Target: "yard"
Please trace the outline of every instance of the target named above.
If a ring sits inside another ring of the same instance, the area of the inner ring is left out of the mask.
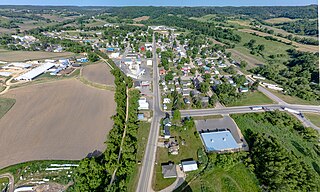
[[[0,154],[2,154],[0,161],[0,168],[19,163],[33,160],[56,159],[67,159],[65,160],[81,159],[95,151],[104,151],[106,135],[111,128],[113,123],[111,117],[115,112],[115,105],[113,97],[113,92],[91,88],[74,79],[67,79],[53,82],[27,86],[11,90],[3,96],[17,100],[15,104],[9,112],[0,119]]]
[[[243,97],[239,99],[235,102],[228,105],[227,106],[227,107],[236,106],[245,106],[256,105],[273,104],[274,102],[272,100],[262,93],[258,91],[254,91],[256,92],[251,92],[245,93]]]
[[[195,127],[190,130],[185,130],[181,128],[176,128],[178,129],[171,128],[171,136],[175,136],[175,137],[178,141],[180,149],[178,155],[172,155],[168,153],[168,149],[159,147],[157,149],[157,153],[156,162],[153,180],[153,189],[156,190],[160,190],[172,184],[175,180],[176,179],[164,179],[162,173],[161,169],[161,165],[162,163],[166,163],[170,161],[175,163],[176,164],[180,164],[181,160],[192,159],[196,161],[198,160],[197,153],[198,149],[203,147],[201,140],[195,128]],[[182,140],[184,140],[186,145],[182,145]]]
[[[255,192],[260,191],[257,178],[256,179],[255,175],[248,170],[243,163],[239,163],[234,166],[228,169],[221,168],[215,167],[211,169],[206,169],[202,175],[193,181],[191,183],[185,191],[212,191],[231,192],[229,191],[236,192],[245,192],[250,191]]]
[[[303,115],[305,115],[307,119],[308,119],[314,124],[319,127],[320,127],[320,114],[312,113],[306,113]]]

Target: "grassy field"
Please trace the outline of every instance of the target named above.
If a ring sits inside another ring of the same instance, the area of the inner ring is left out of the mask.
[[[307,118],[308,119],[314,124],[319,127],[320,127],[320,114],[312,113],[306,113],[304,114]]]
[[[263,21],[273,24],[283,23],[286,22],[291,22],[295,20],[289,18],[283,17],[279,17],[277,18],[273,18],[265,20]]]
[[[10,110],[15,103],[15,99],[7,98],[0,97],[0,119]]]
[[[311,101],[305,100],[295,96],[285,95],[281,93],[278,91],[273,90],[269,89],[268,90],[284,101],[290,104],[295,104],[312,105],[320,105],[320,101]]]
[[[203,120],[212,119],[216,119],[223,118],[223,116],[221,115],[211,115],[207,116],[196,116],[192,118],[195,120]]]
[[[228,107],[235,106],[240,106],[257,105],[270,104],[275,103],[272,100],[262,93],[258,91],[254,92],[250,92],[246,93],[244,97],[240,99],[235,102],[228,105],[227,105]]]
[[[244,32],[239,31],[235,31],[235,33],[241,36],[241,42],[237,44],[236,43],[235,50],[236,50],[244,54],[249,55],[263,62],[266,62],[269,55],[285,54],[284,55],[286,56],[278,58],[276,58],[280,61],[278,62],[281,63],[289,59],[289,57],[286,51],[287,50],[294,47],[290,45],[287,45],[283,43],[273,41],[264,39],[263,37],[255,36],[251,34]],[[261,44],[265,46],[265,50],[263,51],[264,57],[260,55],[254,55],[250,54],[250,50],[246,47],[244,47],[244,44],[249,42],[252,39],[256,41],[255,45],[257,45]]]
[[[144,155],[145,150],[148,138],[151,123],[145,122],[140,122],[139,127],[138,133],[137,139],[138,137],[138,143],[137,152],[136,156],[137,162],[142,162]],[[137,164],[134,171],[129,179],[128,186],[128,191],[131,192],[135,192],[137,185],[139,179],[140,171],[141,166]]]
[[[265,113],[256,113],[254,114],[251,113],[247,114],[237,114],[231,115],[244,135],[247,140],[247,134],[249,130],[255,133],[257,132],[262,133],[267,133],[265,134],[275,137],[279,141],[281,145],[289,151],[293,151],[293,154],[309,165],[312,170],[313,170],[315,175],[317,175],[317,169],[319,172],[320,159],[314,148],[316,144],[303,138],[298,132],[287,126],[276,126],[272,124],[268,121],[262,120],[265,119]],[[277,123],[282,120],[277,119]],[[283,118],[283,122],[287,119]],[[316,177],[319,178],[319,175]],[[320,185],[320,183],[317,184]]]
[[[55,182],[65,185],[69,182],[70,182],[72,177],[68,177],[68,174],[71,175],[73,174],[69,171],[71,170],[49,171],[45,171],[46,168],[50,167],[50,164],[67,164],[65,163],[72,164],[78,164],[78,161],[62,160],[45,160],[41,161],[33,161],[17,164],[4,168],[0,170],[0,174],[7,173],[11,173],[14,177],[15,184],[20,185],[22,185],[33,180],[38,180],[36,179],[42,180],[43,178],[47,178],[51,180],[55,177]],[[25,180],[19,180],[22,175]]]
[[[226,169],[215,167],[209,170],[205,170],[205,172],[199,177],[190,184],[186,191],[207,191],[228,192],[245,192],[250,191],[255,192],[260,191],[257,178],[256,179],[255,175],[248,170],[243,163],[239,163],[234,166],[228,169]]]
[[[193,133],[197,133],[195,127],[191,130],[189,130],[175,129],[171,128],[171,136],[174,136],[178,141],[180,147],[179,154],[177,155],[172,155],[168,153],[168,149],[159,147],[157,149],[157,153],[155,169],[153,179],[153,189],[156,190],[160,190],[168,186],[173,183],[176,179],[164,179],[162,174],[161,171],[161,165],[162,163],[166,163],[169,161],[173,162],[176,164],[180,164],[182,159],[183,160],[190,159],[196,160],[198,159],[197,154],[198,149],[203,147],[201,140],[198,135]],[[182,145],[181,142],[183,140],[185,141],[185,145]]]

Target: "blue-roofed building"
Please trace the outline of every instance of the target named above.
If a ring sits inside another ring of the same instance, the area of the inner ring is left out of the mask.
[[[203,143],[205,147],[207,152],[215,152],[219,153],[228,152],[240,151],[241,147],[242,149],[242,144],[238,144],[232,135],[230,131],[219,131],[217,132],[207,132],[201,133],[201,138]]]
[[[142,113],[143,114],[138,114],[138,120],[144,120],[144,114]]]
[[[110,47],[106,48],[106,51],[109,52],[114,52],[116,50],[114,48]]]

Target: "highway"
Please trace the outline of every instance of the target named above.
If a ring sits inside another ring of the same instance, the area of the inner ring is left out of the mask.
[[[136,192],[149,192],[153,191],[152,187],[152,183],[153,171],[156,157],[157,143],[159,133],[160,125],[160,121],[164,114],[161,109],[160,105],[160,101],[161,95],[160,97],[159,82],[159,76],[157,60],[155,36],[153,34],[153,96],[154,94],[153,101],[153,117],[149,133],[148,141],[145,152],[144,157],[142,164],[139,181],[137,187]]]

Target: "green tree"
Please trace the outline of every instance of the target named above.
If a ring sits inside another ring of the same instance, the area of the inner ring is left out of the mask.
[[[91,52],[89,53],[88,54],[88,59],[90,62],[94,62],[99,60],[99,58],[97,54],[92,52]]]
[[[181,114],[179,110],[177,109],[176,108],[173,112],[173,121],[178,122],[181,120]]]

